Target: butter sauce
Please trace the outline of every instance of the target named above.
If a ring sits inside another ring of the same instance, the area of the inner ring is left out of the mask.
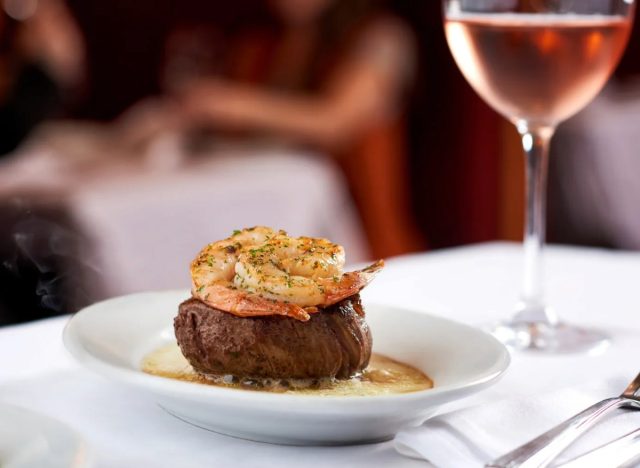
[[[174,344],[161,347],[151,352],[144,357],[141,364],[142,371],[149,374],[185,381],[236,389],[317,396],[370,396],[413,392],[433,388],[433,381],[418,369],[378,354],[373,354],[368,367],[360,374],[348,380],[326,379],[297,379],[293,380],[273,379],[241,379],[231,376],[205,376],[197,373],[182,354],[178,346]]]

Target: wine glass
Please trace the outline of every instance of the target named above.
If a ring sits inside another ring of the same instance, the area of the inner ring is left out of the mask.
[[[546,186],[549,144],[557,125],[579,111],[595,97],[607,81],[623,53],[630,35],[636,0],[444,0],[444,17],[447,40],[455,61],[470,84],[485,101],[515,125],[521,137],[526,159],[526,224],[524,238],[524,274],[521,298],[514,316],[492,329],[495,336],[509,346],[519,349],[534,349],[554,353],[587,350],[607,343],[607,336],[597,331],[578,327],[560,322],[555,312],[545,302],[543,287],[543,250],[545,234]]]

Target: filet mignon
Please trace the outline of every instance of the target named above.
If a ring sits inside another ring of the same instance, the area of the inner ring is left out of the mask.
[[[289,379],[322,378],[327,377],[345,379],[366,368],[371,355],[372,341],[370,330],[365,320],[359,295],[354,295],[311,316],[310,320],[306,322],[283,316],[270,316],[243,318],[213,308],[196,299],[191,298],[180,305],[178,314],[174,321],[175,334],[182,352],[197,372],[212,375],[233,375],[239,377]]]

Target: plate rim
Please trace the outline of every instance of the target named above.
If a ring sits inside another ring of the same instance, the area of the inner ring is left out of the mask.
[[[62,336],[65,348],[84,367],[107,378],[114,378],[120,382],[144,388],[155,393],[175,395],[176,394],[209,398],[219,397],[240,403],[247,401],[271,403],[293,402],[308,405],[308,403],[330,402],[330,406],[366,406],[370,407],[371,403],[409,403],[425,399],[434,399],[443,395],[455,395],[475,393],[498,381],[505,373],[512,361],[508,349],[493,336],[477,327],[425,311],[395,306],[374,301],[370,302],[370,307],[391,308],[411,314],[418,314],[479,334],[492,343],[497,352],[495,361],[482,375],[469,382],[456,385],[437,386],[433,388],[413,392],[381,395],[349,396],[319,396],[290,393],[253,392],[181,381],[153,375],[108,363],[100,359],[85,349],[73,333],[80,317],[93,313],[109,303],[149,295],[166,295],[184,293],[186,298],[191,292],[185,289],[168,289],[166,290],[146,291],[109,298],[90,305],[73,314],[65,325]],[[320,411],[327,412],[324,406]]]

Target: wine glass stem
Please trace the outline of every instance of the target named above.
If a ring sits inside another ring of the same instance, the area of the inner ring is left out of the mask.
[[[558,319],[553,312],[545,306],[544,291],[544,279],[543,251],[545,240],[547,175],[548,170],[549,144],[556,128],[549,126],[532,126],[526,123],[518,123],[517,127],[522,139],[526,162],[526,216],[524,240],[524,270],[523,283],[521,295],[522,307],[514,318],[517,322],[556,324]]]

